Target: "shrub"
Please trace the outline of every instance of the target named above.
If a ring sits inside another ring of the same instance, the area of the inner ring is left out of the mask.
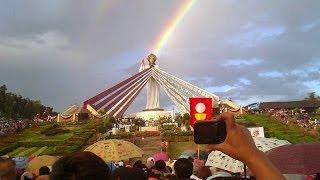
[[[123,133],[118,134],[114,135],[111,135],[105,136],[105,139],[128,139],[132,138],[132,133],[125,132]]]
[[[192,136],[193,134],[193,132],[191,131],[184,131],[186,132],[182,131],[174,131],[168,130],[170,131],[166,130],[168,131],[163,131],[162,135],[165,136]]]
[[[102,126],[98,127],[97,128],[98,132],[101,133],[105,133],[107,131],[106,127]]]
[[[47,136],[53,136],[59,134],[65,133],[69,133],[71,131],[68,129],[64,129],[60,126],[62,125],[56,124],[54,124],[45,129],[41,131],[41,134],[43,134]]]
[[[130,132],[135,132],[139,131],[139,126],[134,125],[130,127]]]
[[[86,139],[86,137],[83,137],[73,136],[67,140],[66,144],[73,144],[87,140]]]
[[[13,144],[12,144],[8,146],[1,149],[0,150],[0,156],[3,155],[4,155],[18,148],[19,147],[19,143],[15,143]]]
[[[176,126],[174,125],[162,125],[162,129],[166,131],[167,130],[172,130],[176,128]]]
[[[193,139],[193,132],[191,131],[185,131],[187,132],[179,131],[164,131],[162,134],[163,138],[169,141],[183,142],[188,141],[194,140]]]
[[[50,125],[47,129],[46,127],[45,129],[41,131],[41,134],[47,133],[45,132],[55,129],[60,128],[62,127],[58,124],[54,124]]]
[[[61,145],[63,146],[57,146],[54,153],[56,155],[64,155],[66,154],[75,152],[81,149],[81,146],[77,145],[71,146]]]
[[[61,145],[65,143],[65,141],[55,140],[43,140],[41,141],[19,141],[19,146],[28,147],[37,147],[50,146],[54,146]]]
[[[140,132],[138,131],[133,134],[137,137],[147,137],[160,136],[160,132],[158,131],[144,131]]]
[[[59,134],[69,133],[71,131],[69,129],[65,129],[57,128],[58,129],[54,129],[47,131],[44,133],[43,134],[47,136],[53,136]]]

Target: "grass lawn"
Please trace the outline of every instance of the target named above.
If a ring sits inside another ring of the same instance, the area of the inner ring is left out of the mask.
[[[70,130],[72,132],[59,134],[52,136],[47,136],[43,134],[41,134],[41,131],[52,125],[50,124],[41,125],[39,126],[33,125],[29,128],[28,128],[17,134],[9,137],[0,137],[0,149],[5,146],[15,142],[22,141],[64,141],[68,139],[73,136],[75,132],[78,132],[85,128],[89,125],[92,125],[88,123],[89,124],[84,124],[70,125],[63,127]]]
[[[40,132],[52,126],[52,123],[38,125],[34,124],[30,127],[14,135],[6,137],[0,137],[0,151],[4,151],[1,153],[8,153],[12,156],[28,156],[32,155],[55,154],[62,154],[66,152],[72,152],[76,150],[81,146],[89,140],[87,139],[94,134],[101,125],[101,122],[97,121],[91,121],[87,122],[74,124],[60,124],[65,129],[71,130],[69,131],[71,132],[61,133],[51,136],[46,136]],[[17,142],[19,142],[18,147],[14,146]],[[14,150],[10,148],[13,146]]]
[[[28,141],[40,141],[47,140],[45,141],[56,140],[54,141],[59,140],[63,141],[73,136],[73,134],[72,132],[68,133],[59,134],[52,136],[47,136],[43,134],[41,134],[41,130],[43,129],[39,129],[36,131],[26,131],[21,135],[21,139],[20,137],[19,140]]]
[[[292,143],[314,142],[320,140],[320,136],[309,134],[311,133],[306,132],[299,127],[294,125],[290,125],[284,124],[273,118],[265,115],[244,115],[242,120],[237,120],[238,122],[246,124],[249,126],[260,126],[264,127],[266,137],[274,137],[278,139],[282,139],[287,140]]]
[[[39,126],[33,125],[26,129],[21,132],[11,136],[5,137],[0,137],[0,149],[6,146],[19,141],[48,141],[52,140],[56,141],[59,140],[63,141],[68,139],[69,138],[73,135],[73,132],[61,134],[58,134],[54,136],[46,136],[42,134],[41,135],[41,131],[49,127],[50,125],[51,124],[48,124]],[[75,127],[78,128],[82,128],[80,127]]]

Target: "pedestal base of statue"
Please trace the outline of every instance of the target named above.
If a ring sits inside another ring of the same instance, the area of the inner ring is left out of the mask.
[[[157,120],[162,117],[171,117],[172,115],[172,111],[166,111],[162,109],[146,109],[140,112],[134,113],[127,116],[127,117],[132,118],[140,118],[146,121]]]

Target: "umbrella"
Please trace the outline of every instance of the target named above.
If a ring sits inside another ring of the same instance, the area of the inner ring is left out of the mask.
[[[315,143],[301,144],[287,145],[275,148],[267,152],[267,155],[274,165],[279,169],[281,173],[286,174],[304,174],[309,175],[318,173],[320,169],[319,164],[320,166],[320,141]]]
[[[132,143],[127,141],[120,140],[114,139],[108,139],[110,140],[105,140],[99,141],[86,148],[84,151],[89,151],[97,155],[107,162],[114,161],[129,160],[127,159],[138,157],[142,157],[143,151],[138,147]]]
[[[194,150],[186,150],[184,151],[183,151],[179,157],[180,158],[184,158],[189,159],[187,158],[191,157],[195,159],[197,159],[198,157],[198,153]],[[204,160],[206,160],[209,154],[209,152],[201,150],[200,149],[199,154],[199,159]]]
[[[200,150],[199,153],[199,159],[201,160],[205,160],[206,161],[208,157],[210,152],[202,150]],[[194,156],[196,159],[198,155],[196,154],[198,153],[194,154]]]
[[[205,166],[211,166],[229,171],[237,173],[238,172],[242,172],[244,171],[244,167],[243,163],[239,161],[234,159],[227,155],[219,151],[212,151],[208,157],[208,161],[207,159]],[[290,144],[289,142],[284,140],[280,140],[272,138],[254,137],[254,141],[257,148],[264,152],[268,151],[269,150],[283,145]]]
[[[196,151],[194,150],[186,150],[182,152],[179,158],[185,158],[194,157],[194,156],[196,153]]]
[[[29,160],[27,157],[15,157],[11,159],[14,161],[15,161],[16,167],[16,169],[25,169]]]
[[[28,165],[27,163],[26,171],[33,172],[39,172],[37,171],[41,168],[39,167],[46,166],[52,166],[58,158],[54,156],[44,155],[42,156],[40,156],[36,157],[29,161]]]
[[[163,152],[159,152],[161,153],[157,153],[153,155],[153,157],[155,161],[156,162],[160,160],[167,161],[169,159],[167,153]]]

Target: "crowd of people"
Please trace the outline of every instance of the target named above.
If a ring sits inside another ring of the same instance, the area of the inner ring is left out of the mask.
[[[26,120],[7,120],[3,119],[1,120],[0,121],[0,137],[3,136],[9,136],[21,131],[22,130],[30,125],[30,121]]]
[[[90,152],[77,152],[62,157],[53,164],[51,173],[46,179],[55,180],[74,179],[78,180],[105,179],[111,179],[122,180],[131,179],[144,180],[148,179],[152,180],[161,179],[207,179],[209,178],[214,179],[229,178],[227,177],[215,177],[215,174],[210,174],[207,168],[203,167],[198,169],[194,169],[192,161],[184,158],[178,159],[174,164],[172,170],[168,167],[164,161],[158,161],[154,162],[151,158],[145,165],[140,161],[134,163],[132,167],[123,165],[122,167],[114,168],[114,166],[109,167],[107,163],[97,155]],[[234,117],[230,114],[226,113],[221,115],[219,120],[225,122],[228,134],[224,142],[220,144],[212,144],[207,146],[208,150],[219,150],[225,153],[231,157],[235,158],[245,163],[257,179],[271,179],[280,180],[285,179],[278,169],[276,169],[264,153],[258,150],[254,143],[253,139],[247,129],[244,127],[235,123]],[[14,161],[8,158],[0,159],[0,180],[13,180],[17,178],[17,174]],[[226,171],[219,174],[227,175]],[[37,179],[41,177],[31,177]]]
[[[62,157],[51,167],[44,166],[39,169],[37,174],[25,171],[25,169],[18,169],[16,166],[14,161],[8,158],[0,158],[0,179],[3,180],[49,180],[78,179],[84,180],[97,179],[131,180],[167,180],[190,179],[198,180],[202,179],[205,180],[226,178],[241,179],[240,176],[232,176],[230,173],[220,169],[213,169],[206,166],[197,167],[193,164],[193,160],[190,158],[181,158],[175,161],[173,168],[167,165],[164,160],[155,161],[152,157],[147,159],[146,163],[144,163],[140,160],[135,161],[133,164],[120,162],[116,164],[112,163],[106,163],[98,156],[90,152],[78,152],[73,154]]]
[[[37,114],[33,119],[34,120],[24,119],[10,119],[0,118],[0,137],[9,136],[17,133],[28,127],[29,127],[32,122],[38,123],[47,122],[51,122],[57,117],[48,115],[41,117]]]
[[[302,109],[296,110],[291,110],[281,109],[279,110],[271,109],[267,111],[268,114],[274,117],[283,123],[288,124],[293,123],[291,124],[295,124],[299,126],[307,131],[314,129],[316,129],[320,124],[320,119],[313,119],[310,115],[309,113]]]
[[[129,180],[177,180],[192,179],[196,180],[203,179],[239,179],[248,178],[248,176],[244,177],[240,177],[240,175],[235,176],[221,169],[211,169],[205,166],[197,166],[191,158],[181,158],[175,161],[173,166],[168,166],[164,160],[158,160],[156,161],[152,158],[148,158],[144,164],[141,160],[130,163],[121,162],[117,164],[113,163],[107,163],[99,156],[91,152],[76,152],[64,156],[55,161],[51,168],[47,167],[41,167],[35,175],[34,172],[25,172],[25,169],[17,169],[16,165],[14,160],[8,157],[0,157],[0,180],[16,180],[14,179],[27,180],[31,179],[40,180],[89,180],[99,179]],[[277,168],[272,163],[265,154],[256,147],[252,137],[247,129],[243,126],[236,124],[233,115],[228,113],[224,113],[217,119],[226,123],[227,136],[223,143],[219,144],[211,144],[207,146],[208,151],[218,150],[246,164],[250,171],[253,179],[261,179],[284,180],[285,178]],[[319,174],[315,176],[310,176],[311,179],[320,179]]]

